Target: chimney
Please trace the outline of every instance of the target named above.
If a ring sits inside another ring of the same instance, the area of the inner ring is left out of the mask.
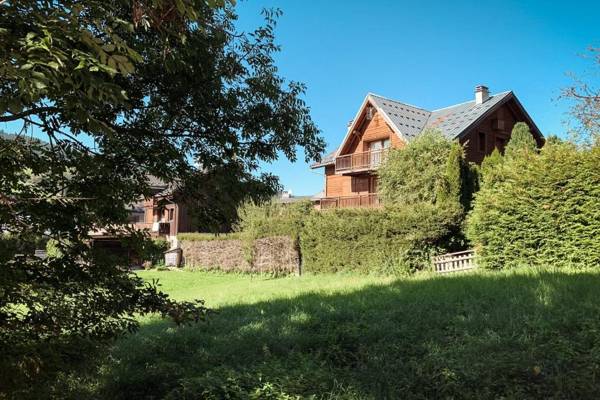
[[[475,104],[481,104],[488,100],[489,98],[489,88],[483,85],[479,85],[475,87]]]

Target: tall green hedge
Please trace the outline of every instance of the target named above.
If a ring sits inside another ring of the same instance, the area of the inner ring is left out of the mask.
[[[539,153],[526,144],[502,157],[497,154],[488,162],[484,163],[482,188],[476,196],[473,209],[468,220],[468,236],[479,251],[482,265],[489,268],[510,268],[524,265],[545,266],[600,266],[600,147],[581,149],[570,143],[548,143]]]
[[[462,157],[462,150],[456,142],[457,149],[453,146],[453,141],[445,137],[438,130],[427,130],[410,142],[404,149],[392,149],[378,171],[378,187],[379,193],[386,205],[402,207],[420,203],[434,204],[447,199],[447,190],[453,190],[459,183],[449,181],[453,179],[459,179],[460,171],[447,175],[450,160],[449,157],[454,156]],[[459,163],[455,167],[460,168],[460,160],[451,160]],[[460,150],[457,155],[456,150]]]
[[[252,202],[248,202],[244,204],[238,209],[239,221],[236,227],[236,231],[244,238],[251,240],[273,236],[281,236],[285,235],[297,238],[302,227],[304,217],[313,211],[313,204],[309,201],[302,201],[294,203],[285,204],[272,201],[259,204]]]
[[[448,247],[452,230],[460,220],[462,212],[458,207],[440,207],[422,204],[417,206],[408,206],[398,209],[342,209],[311,213],[305,220],[301,234],[300,241],[303,263],[303,270],[309,272],[328,272],[349,271],[362,273],[401,274],[428,268],[431,256]]]

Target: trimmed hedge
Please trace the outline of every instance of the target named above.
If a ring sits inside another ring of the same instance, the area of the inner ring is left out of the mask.
[[[560,266],[590,267],[600,265],[600,148],[579,149],[571,143],[552,143],[546,145],[539,153],[526,147],[504,157],[494,156],[489,163],[484,163],[482,188],[476,196],[473,209],[468,220],[468,237],[475,244],[481,259],[480,264],[485,267],[497,269],[524,266]]]
[[[225,234],[201,233],[179,233],[176,238],[180,241],[204,241],[227,240],[231,240],[240,239],[240,233],[236,232],[233,232]]]
[[[249,202],[242,205],[238,211],[239,221],[236,230],[241,236],[247,240],[253,240],[266,237],[287,236],[297,239],[303,224],[303,218],[314,210],[311,201],[301,201],[296,203],[286,204],[271,202],[260,204]]]
[[[400,209],[343,209],[312,213],[305,219],[300,242],[304,272],[328,272],[349,271],[363,273],[394,274],[403,274],[430,267],[430,256],[448,248],[453,231],[460,222],[462,211],[459,207],[444,207],[423,204],[416,206],[407,206]]]

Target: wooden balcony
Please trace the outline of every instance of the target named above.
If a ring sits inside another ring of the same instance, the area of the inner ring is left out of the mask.
[[[332,197],[322,198],[320,202],[321,209],[348,208],[352,208],[379,207],[381,204],[380,200],[377,194],[373,193],[371,194],[348,196]]]
[[[340,174],[373,170],[377,169],[384,160],[389,150],[388,148],[383,148],[385,149],[374,150],[350,154],[340,156],[336,158],[335,165],[336,173],[342,173]]]
[[[171,230],[170,222],[164,222],[160,221],[160,222],[147,223],[143,222],[137,222],[131,225],[134,229],[141,230],[148,230],[152,236],[163,235],[169,235]]]

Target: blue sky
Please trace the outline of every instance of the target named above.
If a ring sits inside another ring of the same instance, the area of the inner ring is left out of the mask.
[[[365,95],[371,92],[429,109],[439,108],[472,99],[476,84],[486,84],[492,93],[508,90],[514,91],[544,134],[564,135],[567,104],[557,99],[561,89],[571,81],[566,72],[582,73],[590,65],[579,57],[590,45],[600,46],[600,25],[597,20],[600,10],[600,1],[442,1],[407,2],[399,1],[356,1],[242,0],[238,2],[239,28],[248,29],[261,23],[261,8],[279,7],[283,12],[276,31],[277,41],[283,46],[277,61],[283,77],[307,83],[308,89],[305,99],[312,109],[312,117],[321,129],[331,151],[335,149],[344,136],[347,122],[353,118]],[[302,156],[295,164],[282,160],[264,167],[281,177],[282,184],[297,194],[313,194],[323,189],[322,170],[311,171]]]
[[[312,111],[312,115],[328,144],[328,151],[334,150],[343,138],[348,121],[353,118],[365,95],[371,92],[429,109],[435,109],[470,100],[477,84],[486,84],[493,93],[508,90],[514,91],[544,134],[564,135],[567,103],[557,100],[561,89],[571,81],[566,72],[582,73],[591,65],[580,57],[590,45],[600,46],[600,25],[596,22],[600,11],[600,1],[428,1],[418,2],[362,0],[238,0],[239,29],[251,30],[262,24],[261,9],[277,7],[284,11],[276,31],[277,41],[283,48],[276,61],[282,75],[289,79],[304,82],[308,88],[305,98]],[[299,195],[316,193],[322,190],[324,179],[321,170],[311,170],[301,153],[296,164],[282,159],[263,168],[279,176],[284,187]],[[21,124],[1,124],[0,129],[13,132]]]

